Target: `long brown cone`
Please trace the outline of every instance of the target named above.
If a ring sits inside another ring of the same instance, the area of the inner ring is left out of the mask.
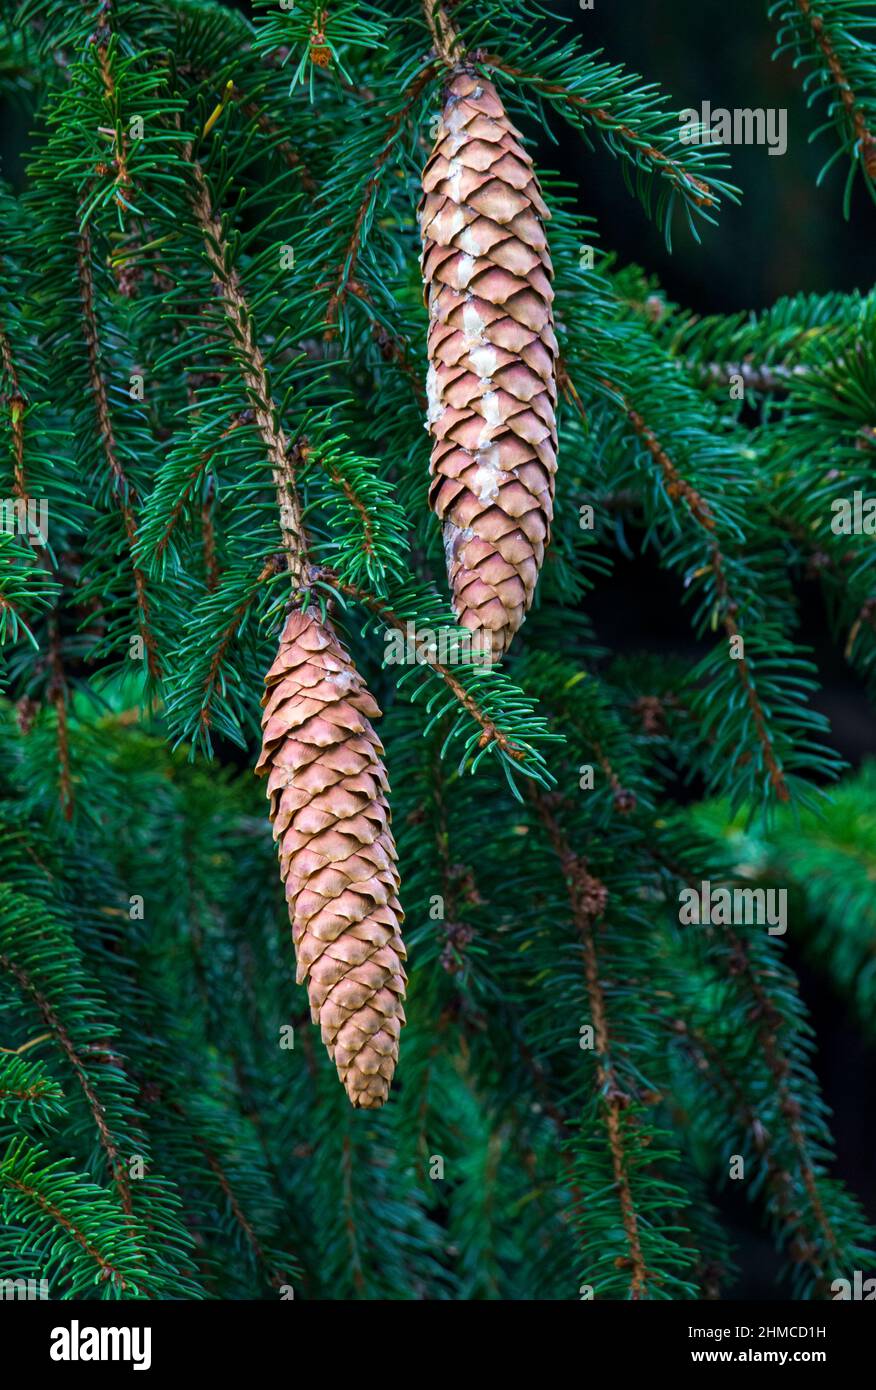
[[[287,620],[276,659],[265,679],[262,752],[255,772],[268,775],[270,812],[293,929],[298,983],[307,982],[311,1013],[354,1107],[377,1108],[386,1100],[397,1060],[406,980],[395,846],[391,831],[382,746],[369,722],[381,713],[334,632],[310,612],[294,611]]]
[[[449,577],[456,614],[464,627],[489,631],[493,660],[501,657],[529,609],[550,533],[556,464],[556,344],[552,315],[551,263],[543,225],[549,214],[520,134],[510,122],[493,85],[464,70],[452,77],[434,149],[424,171],[419,217],[423,245],[422,268],[430,313],[428,396],[432,437],[430,504],[443,523]]]

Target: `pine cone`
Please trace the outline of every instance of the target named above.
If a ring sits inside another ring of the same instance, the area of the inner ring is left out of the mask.
[[[311,613],[293,612],[287,620],[276,659],[265,679],[262,752],[255,772],[267,775],[270,812],[293,929],[298,983],[307,982],[312,1016],[354,1106],[377,1109],[386,1100],[397,1060],[405,988],[396,849],[390,828],[387,779],[381,757],[383,749],[369,721],[380,716],[379,709],[333,631]]]
[[[494,660],[502,656],[529,609],[550,532],[556,464],[556,345],[552,315],[551,263],[544,228],[547,213],[530,159],[493,86],[482,78],[462,71],[451,80],[435,146],[424,171],[419,217],[423,245],[422,268],[429,310],[428,426],[432,434],[430,505],[442,521],[451,590],[458,619],[465,628],[488,631]]]

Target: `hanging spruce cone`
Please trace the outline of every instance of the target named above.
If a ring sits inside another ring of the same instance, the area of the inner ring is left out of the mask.
[[[500,659],[529,610],[551,527],[556,461],[556,345],[552,317],[551,263],[543,223],[548,216],[530,159],[492,84],[477,75],[459,71],[451,80],[435,146],[424,171],[419,217],[423,244],[422,267],[430,316],[429,334],[428,415],[432,437],[430,504],[443,523],[450,584],[457,618],[464,627],[488,632],[492,658]]]
[[[262,752],[255,772],[267,775],[274,837],[278,843],[297,959],[297,983],[307,982],[312,1016],[354,1106],[377,1109],[386,1100],[397,1060],[405,987],[396,851],[390,828],[387,779],[381,757],[383,750],[370,722],[381,713],[333,631],[311,613],[293,612],[287,620],[276,659],[265,679]]]

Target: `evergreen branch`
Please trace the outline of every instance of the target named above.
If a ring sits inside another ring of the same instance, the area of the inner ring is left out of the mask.
[[[355,1210],[352,1192],[352,1148],[349,1135],[344,1135],[341,1153],[341,1189],[345,1226],[349,1248],[349,1263],[355,1290],[361,1297],[366,1291],[366,1284],[355,1217]]]
[[[166,524],[155,543],[153,549],[154,560],[161,560],[167,550],[174,533],[184,516],[188,506],[205,476],[217,452],[217,448],[204,452],[200,455],[174,502]],[[233,431],[243,425],[251,424],[255,418],[253,410],[240,412],[221,433],[220,439],[227,439]]]
[[[331,284],[326,314],[327,338],[336,332],[337,321],[355,275],[369,212],[383,172],[399,138],[405,119],[434,75],[435,65],[431,64],[421,70],[405,90],[403,104],[388,120],[389,130],[379,151],[373,161],[373,170],[365,185],[339,269]]]
[[[373,527],[370,515],[361,498],[354,487],[335,464],[329,462],[325,465],[327,476],[340,489],[361,522],[362,532],[362,545],[365,556],[370,557],[374,552],[374,538]],[[307,462],[308,450],[306,444],[301,449],[302,462]]]
[[[694,174],[679,161],[648,141],[641,132],[629,126],[610,109],[594,104],[586,97],[564,85],[546,81],[537,74],[508,65],[499,54],[476,52],[472,54],[473,59],[486,68],[502,72],[518,81],[531,86],[561,108],[567,106],[584,114],[614,140],[619,138],[627,147],[626,155],[638,164],[643,158],[653,175],[666,179],[673,188],[690,198],[698,209],[715,209],[718,204],[718,198],[712,186],[706,179]]]
[[[222,1162],[205,1137],[192,1128],[189,1118],[179,1102],[171,1102],[171,1108],[186,1124],[192,1133],[193,1139],[225,1199],[257,1263],[263,1271],[270,1286],[278,1291],[288,1286],[291,1280],[280,1275],[272,1266],[271,1261],[250,1219],[245,1212]]]
[[[741,375],[746,391],[786,389],[795,378],[808,376],[817,362],[841,349],[865,309],[866,301],[857,291],[850,294],[832,293],[826,295],[800,294],[781,298],[763,313],[744,312],[730,315],[693,315],[660,301],[660,315],[653,324],[653,332],[678,362],[704,385],[724,386],[730,375]]]
[[[200,704],[197,719],[197,738],[209,748],[209,733],[215,722],[214,703],[220,691],[224,694],[225,686],[223,666],[247,616],[258,597],[260,588],[264,583],[278,573],[276,559],[272,556],[264,565],[252,584],[234,608],[218,635],[209,657],[200,692]],[[219,603],[223,597],[221,589],[211,592],[210,598]],[[168,712],[173,717],[176,704],[172,699],[168,706]]]
[[[273,400],[264,357],[255,336],[252,317],[242,290],[240,279],[232,264],[220,221],[214,209],[209,189],[200,165],[192,161],[194,184],[193,205],[195,216],[203,235],[206,254],[221,296],[230,338],[239,360],[243,377],[252,405],[255,423],[264,447],[276,488],[282,544],[293,588],[306,588],[307,550],[300,504],[294,482],[294,451],[288,441]]]
[[[765,713],[751,669],[751,664],[743,654],[736,659],[737,670],[753,720],[757,738],[760,744],[771,787],[779,803],[790,800],[790,792],[782,769],[775,752]],[[712,545],[711,564],[715,576],[716,590],[721,602],[721,621],[730,640],[741,639],[742,635],[735,618],[737,607],[731,597],[721,554],[717,545]]]
[[[27,618],[49,607],[57,592],[57,582],[44,568],[30,545],[23,546],[17,538],[0,529],[0,643],[16,642],[21,634],[25,635],[36,651],[39,645]]]
[[[109,162],[109,171],[113,173],[116,191],[113,201],[118,211],[120,221],[124,226],[124,214],[132,208],[132,191],[134,184],[128,164],[128,137],[122,126],[121,111],[114,68],[116,43],[107,26],[103,33],[95,37],[93,48],[103,87],[104,102],[108,109],[112,123],[110,127],[100,126],[100,133],[109,134],[112,144],[112,156]],[[106,161],[102,161],[96,168],[97,176],[103,176],[108,170]],[[112,10],[109,4],[105,12],[106,20],[111,20]]]
[[[726,361],[716,362],[712,361],[698,366],[693,362],[684,364],[686,369],[697,375],[703,385],[727,387],[734,378],[740,380],[746,392],[766,393],[788,391],[794,377],[805,377],[808,369],[801,364],[792,365],[788,363],[766,364],[747,361]]]
[[[653,431],[641,415],[624,396],[618,387],[609,381],[603,380],[603,384],[609,392],[619,396],[626,415],[635,432],[643,441],[647,450],[659,467],[665,480],[667,496],[674,501],[680,498],[686,505],[695,522],[709,533],[714,532],[715,520],[708,505],[693,486],[683,478]]]
[[[241,102],[241,108],[245,115],[255,122],[260,130],[271,137],[272,149],[279,153],[286,165],[297,173],[306,192],[314,196],[318,191],[318,186],[302,156],[294,147],[289,140],[283,137],[280,127],[257,101],[242,101],[242,95],[236,87],[233,94],[235,99]]]
[[[64,1098],[61,1086],[47,1075],[41,1064],[29,1061],[21,1056],[24,1052],[49,1038],[51,1034],[42,1034],[13,1049],[0,1048],[0,1118],[8,1119],[15,1123],[23,1112],[38,1123],[44,1123],[60,1115],[64,1109]]]
[[[610,1152],[614,1182],[629,1253],[624,1265],[629,1268],[629,1296],[634,1300],[647,1296],[651,1277],[643,1256],[639,1222],[630,1184],[626,1146],[627,1137],[624,1113],[633,1099],[625,1091],[615,1070],[607,1021],[606,999],[601,979],[593,927],[605,909],[606,887],[590,874],[586,862],[572,850],[564,833],[545,796],[531,788],[529,793],[547,833],[562,870],[575,926],[581,939],[591,1017],[595,1034],[595,1050],[598,1058],[597,1083]]]
[[[730,592],[723,556],[714,534],[715,521],[710,507],[680,474],[653,431],[639,413],[621,396],[626,414],[634,430],[643,440],[648,451],[660,468],[666,481],[666,494],[672,500],[681,499],[697,526],[705,531],[709,539],[709,563],[713,572],[720,620],[730,641],[739,640],[742,635],[736,619],[739,606]],[[775,752],[764,709],[743,646],[742,653],[734,662],[752,718],[757,739],[760,745],[771,788],[779,802],[788,802],[790,794],[783,770]],[[607,388],[618,395],[617,388],[606,382]]]
[[[793,1176],[781,1162],[772,1143],[768,1125],[763,1121],[754,1104],[746,1095],[743,1084],[726,1066],[719,1051],[702,1032],[689,1024],[682,1018],[677,1018],[674,1026],[698,1071],[698,1075],[713,1084],[722,1103],[729,1099],[738,1125],[750,1140],[765,1169],[767,1186],[771,1194],[784,1236],[796,1263],[809,1266],[817,1286],[823,1290],[823,1262],[819,1255],[819,1231],[810,1232],[808,1240],[801,1235],[805,1228],[805,1216],[794,1202]]]
[[[876,139],[869,128],[866,115],[858,103],[840,58],[832,43],[824,19],[814,11],[811,0],[796,0],[797,6],[810,28],[838,91],[848,121],[852,129],[859,154],[869,177],[876,177]]]
[[[773,0],[768,12],[777,26],[777,56],[789,50],[794,56],[795,63],[810,68],[803,85],[811,91],[810,102],[817,98],[826,101],[831,122],[836,126],[840,141],[839,153],[848,152],[851,161],[845,197],[847,215],[851,182],[856,168],[861,167],[869,192],[873,194],[876,175],[876,85],[876,70],[872,58],[872,45],[855,30],[872,29],[874,21],[859,0]],[[824,167],[821,178],[834,161],[835,156]]]
[[[105,1110],[99,1099],[95,1088],[67,1030],[52,1004],[23,967],[5,952],[0,952],[0,967],[16,980],[21,990],[32,999],[40,1014],[68,1061],[87,1101],[124,1212],[130,1216],[133,1211],[131,1193],[124,1165],[114,1138],[106,1121]]]
[[[218,587],[220,572],[216,551],[216,539],[214,523],[214,511],[215,489],[210,485],[201,507],[201,523],[203,543],[204,563],[207,591],[211,593]]]
[[[40,1226],[57,1240],[74,1242],[98,1269],[100,1279],[123,1292],[131,1286],[132,1276],[117,1259],[102,1253],[99,1243],[98,1222],[106,1223],[112,1214],[100,1189],[93,1187],[87,1194],[88,1206],[83,1202],[80,1187],[78,1214],[72,1209],[74,1179],[60,1171],[57,1165],[39,1172],[35,1164],[46,1157],[43,1150],[35,1148],[28,1152],[23,1141],[18,1141],[0,1161],[0,1189],[6,1192],[9,1217],[24,1206],[20,1219],[28,1225],[28,1208],[36,1207],[41,1217]],[[118,1246],[118,1233],[113,1231],[114,1245]],[[16,1203],[9,1202],[10,1196],[19,1198]]]
[[[69,749],[68,717],[67,712],[69,694],[61,652],[59,624],[56,611],[49,619],[49,657],[51,673],[48,689],[48,695],[55,708],[56,714],[57,742],[59,770],[59,795],[63,817],[69,821],[73,816],[73,788]]]
[[[24,431],[27,402],[22,392],[9,338],[0,324],[0,367],[6,379],[2,397],[4,404],[8,405],[14,457],[13,488],[15,496],[26,502],[28,497],[24,463]]]
[[[837,1223],[856,1233],[866,1228],[844,1196],[836,1203],[820,1159],[825,1145],[819,1143],[817,1125],[822,1107],[814,1078],[805,1069],[806,1027],[801,1018],[795,985],[777,958],[775,942],[768,941],[763,947],[754,935],[746,942],[732,926],[722,924],[718,930],[707,926],[704,933],[705,956],[727,985],[755,1035],[757,1065],[764,1068],[765,1094],[775,1109],[774,1143],[780,1143],[780,1133],[787,1145],[788,1160],[793,1161],[797,1181],[808,1202],[808,1216],[796,1208],[788,1212],[788,1233],[810,1221],[810,1247],[795,1244],[795,1260],[812,1268],[819,1291],[825,1296],[829,1269],[841,1274],[854,1256],[849,1249],[849,1235],[838,1236]],[[675,877],[699,892],[696,876],[666,854],[665,847],[649,845],[649,854]],[[725,1025],[716,1013],[706,1026],[717,1029],[719,1038],[726,1041],[727,1029],[734,1028],[728,1000]]]
[[[431,36],[435,53],[448,68],[453,69],[463,60],[463,45],[448,15],[447,9],[442,0],[422,0],[424,12]]]
[[[544,781],[544,776],[540,769],[540,760],[529,743],[517,737],[502,727],[496,713],[477,698],[472,688],[467,687],[462,673],[466,668],[462,667],[458,677],[449,667],[429,657],[427,661],[427,669],[438,677],[450,692],[454,701],[478,728],[479,733],[470,740],[468,746],[476,748],[479,753],[496,748],[501,757],[527,775]],[[390,602],[357,586],[341,583],[339,589],[371,612],[386,626],[406,636],[410,635],[410,619],[406,619],[394,609]],[[415,630],[413,637],[415,647],[420,640]]]
[[[137,528],[135,510],[138,500],[136,491],[128,479],[118,455],[106,383],[102,370],[94,292],[91,233],[86,223],[79,230],[76,243],[77,265],[84,334],[88,363],[88,376],[97,418],[98,431],[107,467],[112,479],[111,493],[121,514],[129,547],[133,554],[137,543]],[[146,651],[149,674],[156,679],[160,672],[156,642],[151,626],[149,601],[144,573],[136,562],[131,562],[140,619],[140,631]]]
[[[408,379],[418,404],[423,411],[427,408],[427,395],[423,382],[423,373],[412,358],[410,345],[400,333],[374,314],[372,298],[367,289],[355,279],[350,279],[347,285],[347,292],[359,300],[366,308],[372,323],[372,333],[384,359],[396,362]]]
[[[278,1291],[289,1283],[271,1267],[256,1233],[241,1206],[236,1196],[222,1165],[206,1144],[196,1139],[214,1176],[259,1265],[265,1269],[267,1279],[271,1286]]]
[[[876,770],[869,760],[858,773],[839,786],[817,816],[811,812],[798,819],[784,813],[768,833],[734,826],[733,843],[739,873],[749,879],[789,883],[794,900],[797,929],[803,938],[803,949],[818,969],[826,972],[839,996],[851,1003],[868,1038],[874,1038],[874,994],[876,946],[876,916],[873,909],[873,882],[876,877]],[[709,826],[723,814],[722,807],[709,807],[697,817]]]

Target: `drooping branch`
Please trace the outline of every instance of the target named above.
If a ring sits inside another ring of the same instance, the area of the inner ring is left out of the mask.
[[[741,634],[735,615],[739,608],[730,592],[722,553],[714,533],[715,521],[709,505],[682,475],[653,430],[612,382],[602,381],[612,394],[621,398],[626,417],[661,470],[665,480],[667,494],[673,501],[681,500],[694,521],[708,536],[710,564],[720,605],[720,620],[729,639],[739,639]],[[772,789],[780,803],[790,800],[790,792],[773,746],[766,718],[748,663],[743,653],[734,662],[752,717]]]
[[[702,1033],[682,1017],[674,1020],[674,1031],[688,1051],[700,1077],[708,1082],[721,1098],[730,1100],[735,1118],[740,1127],[749,1137],[766,1170],[768,1187],[773,1197],[780,1220],[791,1237],[790,1253],[796,1263],[808,1265],[820,1286],[824,1281],[824,1267],[817,1253],[817,1245],[799,1238],[804,1217],[793,1198],[794,1177],[776,1155],[769,1129],[746,1094],[740,1081],[727,1068],[719,1051]],[[819,1221],[827,1221],[819,1198],[818,1209]],[[827,1229],[832,1240],[833,1234],[828,1222]]]
[[[263,1271],[267,1282],[278,1291],[290,1284],[290,1280],[280,1275],[268,1259],[258,1234],[235,1192],[224,1166],[214,1150],[204,1137],[192,1128],[190,1118],[178,1101],[170,1100],[167,1106],[185,1125],[227,1202],[235,1221],[242,1232],[256,1262]]]
[[[130,1216],[133,1212],[132,1198],[124,1163],[119,1153],[118,1147],[106,1121],[105,1111],[71,1038],[53,1006],[24,969],[4,953],[0,953],[0,967],[15,979],[22,991],[32,999],[45,1023],[70,1064],[89,1106],[124,1212]]]
[[[869,178],[876,179],[876,138],[868,125],[866,116],[860,105],[837,52],[830,39],[824,20],[813,5],[811,0],[795,0],[798,8],[811,29],[814,40],[821,52],[836,88],[855,143],[859,146],[861,162]]]
[[[32,1186],[13,1177],[0,1169],[0,1185],[6,1185],[37,1205],[72,1237],[99,1267],[104,1278],[111,1278],[120,1290],[124,1291],[128,1286],[121,1274],[111,1262],[92,1244],[81,1230],[62,1212],[60,1208]]]
[[[480,726],[483,732],[479,743],[481,748],[493,743],[504,753],[518,763],[526,760],[527,752],[512,740],[480,707],[477,701],[447,667],[438,662],[430,660],[427,667],[439,675],[460,705]],[[375,614],[386,625],[407,635],[408,628],[404,620],[397,615],[386,601],[353,584],[339,583],[338,588]]]
[[[801,1108],[787,1087],[792,1065],[779,1043],[779,1032],[783,1015],[773,999],[765,973],[753,961],[744,943],[730,927],[724,927],[732,952],[736,975],[745,977],[755,1007],[752,1012],[765,1061],[773,1077],[780,1102],[780,1110],[793,1145],[798,1154],[804,1185],[816,1220],[821,1230],[825,1246],[831,1258],[839,1264],[839,1251],[837,1241],[822,1201],[806,1135],[801,1122]]]
[[[381,175],[391,156],[405,119],[429,81],[434,77],[435,65],[431,64],[422,70],[407,89],[407,100],[389,121],[389,131],[383,144],[374,161],[374,170],[367,182],[355,217],[351,234],[340,266],[331,287],[326,315],[328,327],[326,336],[330,337],[336,332],[337,320],[355,275],[357,262],[359,257],[364,226],[372,198],[378,186]]]
[[[242,365],[242,372],[254,414],[254,421],[270,465],[276,490],[283,549],[293,588],[300,591],[307,587],[307,548],[300,503],[295,484],[295,448],[288,440],[274,402],[267,366],[256,336],[252,317],[237,270],[233,267],[220,220],[213,206],[209,188],[200,165],[186,152],[192,172],[194,187],[192,203],[196,219],[203,234],[206,257],[211,267],[221,300],[229,334]]]
[[[696,206],[709,209],[717,206],[712,190],[707,181],[685,170],[679,162],[652,144],[643,143],[637,132],[614,113],[602,106],[594,106],[585,96],[560,84],[549,82],[535,74],[506,63],[498,53],[476,51],[471,54],[472,60],[484,66],[504,73],[528,84],[546,96],[557,99],[585,113],[602,129],[614,136],[619,136],[634,149],[637,161],[644,159],[652,165],[652,171],[668,179],[679,191],[691,196]]]
[[[76,244],[77,265],[83,329],[88,365],[88,378],[97,420],[99,440],[111,478],[110,490],[121,514],[130,553],[134,555],[137,539],[135,512],[138,500],[136,490],[127,477],[119,457],[109,402],[109,394],[102,367],[93,278],[91,233],[87,223],[78,232]],[[158,678],[160,670],[157,648],[150,618],[150,608],[145,576],[141,568],[132,559],[132,570],[140,622],[140,632],[146,653],[149,673]]]
[[[763,1057],[774,1081],[779,1104],[779,1111],[799,1160],[802,1179],[825,1247],[833,1260],[839,1258],[839,1246],[820,1194],[809,1142],[802,1124],[801,1108],[789,1090],[788,1080],[792,1073],[792,1065],[780,1038],[785,1017],[774,999],[769,980],[772,973],[764,970],[754,961],[745,943],[729,924],[720,927],[721,939],[728,943],[729,974],[748,1003],[747,1017],[756,1027]],[[655,863],[699,894],[701,884],[695,882],[685,868],[671,860],[651,843],[647,850]]]
[[[622,1223],[629,1251],[630,1297],[635,1300],[645,1297],[652,1277],[645,1260],[639,1220],[630,1180],[623,1115],[633,1098],[624,1089],[613,1061],[607,1002],[602,982],[594,926],[604,912],[607,896],[605,886],[589,872],[586,861],[574,852],[554,811],[551,798],[531,787],[529,794],[561,866],[575,924],[581,940],[587,992],[595,1038],[598,1091],[603,1112]]]

